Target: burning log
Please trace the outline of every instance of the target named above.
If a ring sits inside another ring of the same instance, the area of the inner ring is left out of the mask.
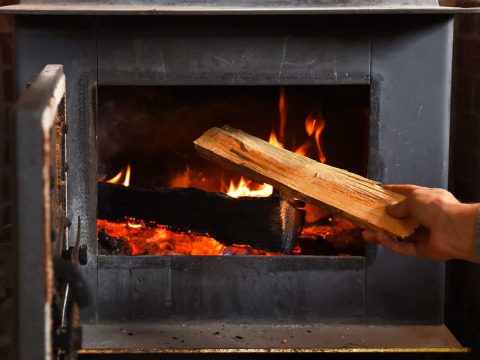
[[[289,253],[293,247],[295,242],[303,227],[305,212],[297,208],[293,203],[282,198],[278,195],[262,198],[247,197],[239,198],[233,198],[223,193],[209,192],[192,188],[181,188],[159,191],[146,190],[100,182],[98,186],[98,219],[117,221],[129,217],[168,226],[173,229],[181,231],[191,231],[208,234],[225,245],[242,244],[249,245],[254,248],[268,251]]]
[[[404,238],[413,233],[418,224],[411,219],[396,219],[388,215],[385,211],[385,206],[390,202],[403,200],[404,196],[382,188],[378,183],[347,171],[317,162],[307,157],[298,155],[287,150],[276,147],[258,138],[233,128],[226,126],[222,128],[212,128],[206,132],[194,142],[197,150],[203,157],[224,167],[238,172],[258,182],[270,184],[284,193],[313,204],[327,207],[367,227],[381,229],[392,235]]]

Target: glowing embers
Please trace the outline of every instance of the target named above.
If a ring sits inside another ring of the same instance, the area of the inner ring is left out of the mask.
[[[136,255],[279,255],[276,253],[271,253],[261,250],[257,250],[247,245],[238,245],[226,246],[217,241],[213,238],[205,234],[199,234],[192,232],[177,232],[167,226],[149,224],[133,219],[127,219],[121,222],[116,222],[98,219],[97,224],[98,238],[100,249],[109,254]]]
[[[165,225],[146,224],[142,221],[130,219],[118,222],[97,219],[99,253],[107,255],[239,255],[261,255],[265,256],[298,255],[349,256],[356,255],[360,256],[364,255],[364,243],[361,237],[361,229],[342,217],[326,217],[316,221],[315,225],[309,225],[305,226],[294,247],[290,254],[285,254],[255,249],[247,245],[238,244],[229,246],[222,244],[209,235],[192,232],[177,232]]]
[[[297,244],[292,251],[293,254],[304,255],[326,255],[349,256],[353,255],[364,256],[364,242],[361,234],[362,229],[345,218],[338,216],[323,217],[309,224],[307,218],[307,224],[303,229],[301,234],[297,240]]]

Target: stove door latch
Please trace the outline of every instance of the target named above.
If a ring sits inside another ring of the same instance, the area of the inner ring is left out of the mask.
[[[56,286],[56,290],[53,313],[54,325],[53,329],[54,349],[57,359],[73,360],[77,358],[77,353],[82,344],[82,329],[80,325],[80,308],[86,307],[91,303],[90,295],[87,284],[80,271],[79,266],[87,263],[86,246],[80,246],[80,230],[81,224],[80,217],[78,217],[77,233],[74,246],[63,250],[60,257],[54,258],[53,262]]]

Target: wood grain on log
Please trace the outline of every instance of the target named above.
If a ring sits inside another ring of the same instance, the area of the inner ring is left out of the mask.
[[[403,238],[412,234],[418,225],[413,219],[397,219],[388,215],[385,210],[385,206],[389,203],[403,200],[404,196],[382,188],[379,183],[344,170],[320,163],[307,157],[299,155],[287,150],[276,147],[254,136],[228,126],[221,128],[213,127],[194,142],[197,151],[205,158],[226,168],[233,170],[258,182],[270,184],[283,193],[295,198],[332,209],[356,222],[368,228],[381,229],[392,235]]]

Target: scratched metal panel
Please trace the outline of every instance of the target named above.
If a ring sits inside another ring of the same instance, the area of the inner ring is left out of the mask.
[[[160,257],[150,256],[98,256],[98,319],[110,321],[163,321],[222,320],[255,322],[270,321],[304,322],[327,321],[345,321],[362,318],[364,309],[364,259],[359,257],[344,258],[340,257],[294,257],[164,256]]]
[[[409,18],[404,24],[410,30],[403,32],[388,22],[377,24],[383,30],[372,43],[371,125],[370,132],[369,176],[385,183],[411,183],[431,187],[448,188],[448,170],[450,107],[450,95],[453,25],[453,17]],[[367,317],[383,319],[395,318],[410,322],[439,323],[443,321],[444,277],[444,264],[398,255],[379,247],[376,256],[367,268],[366,287]]]
[[[99,85],[219,85],[338,84],[368,84],[370,69],[370,45],[368,37],[364,36],[362,27],[346,18],[288,18],[277,17],[259,18],[221,17],[208,19],[192,18],[163,18],[161,22],[151,16],[142,19],[130,18],[127,25],[118,19],[101,19],[98,38],[98,73]]]
[[[344,7],[370,7],[383,6],[387,7],[392,6],[408,7],[415,6],[438,6],[437,0],[344,0],[340,1],[336,0],[243,0],[240,2],[237,0],[133,0],[116,0],[115,5],[137,5],[160,6],[197,6],[201,5],[206,6],[236,6],[240,5],[245,7],[258,6],[272,7],[279,6],[285,7],[302,6]],[[112,5],[111,1],[73,0],[68,1],[62,0],[49,0],[41,2],[44,4],[54,4],[63,6],[83,4],[90,5],[101,3]],[[38,0],[22,0],[20,4],[38,4]]]
[[[63,64],[67,79],[67,97],[66,107],[70,118],[67,136],[67,163],[69,163],[67,205],[70,220],[81,218],[81,244],[88,244],[88,265],[80,267],[91,289],[96,289],[96,149],[95,143],[96,59],[96,34],[90,19],[83,17],[24,17],[16,18],[16,51],[17,87],[22,90],[46,64]],[[76,226],[69,228],[70,242],[76,238]],[[94,307],[83,311],[83,316],[93,316]],[[92,292],[93,305],[97,294]]]
[[[278,4],[267,6],[257,3],[245,6],[239,0],[236,4],[225,6],[218,4],[183,5],[173,4],[165,5],[94,3],[56,4],[49,3],[21,4],[0,7],[0,14],[31,15],[75,15],[118,16],[130,15],[139,16],[192,15],[196,16],[215,15],[312,15],[342,15],[397,14],[480,14],[480,8],[470,8],[450,7],[434,5],[406,5],[396,4],[388,6],[383,5],[371,6],[366,5],[358,6],[339,6],[301,5],[282,6]]]

